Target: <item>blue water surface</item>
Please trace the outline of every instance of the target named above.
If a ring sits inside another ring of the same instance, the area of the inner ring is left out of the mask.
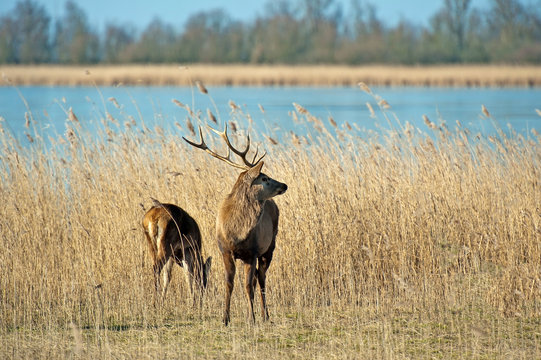
[[[157,126],[187,134],[187,130],[179,130],[175,123],[186,129],[186,119],[188,112],[174,103],[173,98],[187,105],[203,119],[207,119],[207,108],[222,122],[232,120],[243,127],[254,127],[253,131],[279,137],[292,131],[301,135],[309,128],[304,121],[295,122],[290,113],[295,110],[293,103],[300,104],[330,128],[329,116],[342,128],[347,123],[354,128],[368,130],[388,127],[397,117],[402,125],[408,122],[423,130],[428,130],[423,120],[423,114],[437,124],[444,122],[453,130],[457,120],[473,131],[486,132],[494,131],[494,124],[507,131],[511,127],[516,131],[528,136],[533,128],[541,131],[541,118],[535,109],[541,109],[541,88],[430,88],[416,87],[381,87],[372,89],[377,96],[368,94],[355,87],[208,87],[208,95],[200,93],[197,88],[183,87],[69,87],[29,86],[25,87],[0,87],[0,114],[3,126],[8,128],[19,139],[25,139],[25,133],[36,131],[45,138],[64,133],[70,107],[83,126],[90,130],[107,121],[107,112],[122,129],[124,123],[134,121],[139,128],[143,123],[150,128]],[[378,109],[379,98],[385,99],[391,106],[385,114]],[[486,119],[481,110],[482,104],[490,111],[491,119]],[[35,128],[25,128],[26,120],[31,115]],[[374,118],[366,106],[368,101],[377,114]],[[241,109],[232,113],[230,100]],[[119,107],[111,99],[115,99]]]

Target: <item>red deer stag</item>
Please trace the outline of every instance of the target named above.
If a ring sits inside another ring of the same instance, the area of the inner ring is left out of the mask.
[[[164,300],[170,279],[174,261],[183,268],[186,264],[189,278],[190,290],[194,298],[195,304],[196,294],[193,288],[193,282],[195,281],[200,294],[206,286],[208,273],[210,269],[212,260],[210,256],[204,263],[201,251],[201,237],[199,228],[195,220],[184,210],[174,204],[163,204],[153,199],[153,207],[143,216],[142,225],[152,260],[156,292],[160,292],[160,274],[163,268],[163,282],[161,298]]]
[[[216,223],[216,235],[219,248],[222,254],[225,267],[225,302],[223,318],[224,325],[228,325],[230,321],[230,303],[236,269],[235,259],[243,260],[245,272],[245,286],[249,304],[249,315],[251,322],[255,322],[253,303],[254,299],[254,291],[257,281],[260,287],[261,305],[263,320],[267,320],[269,316],[266,304],[265,291],[266,272],[270,265],[275,247],[275,242],[278,229],[279,210],[276,204],[271,198],[284,193],[287,189],[287,185],[273,179],[261,172],[264,154],[256,161],[257,150],[251,162],[245,159],[250,147],[250,137],[247,138],[247,145],[244,151],[240,151],[233,147],[228,137],[226,124],[223,133],[210,128],[223,138],[228,147],[228,156],[223,156],[209,149],[203,139],[203,135],[200,126],[199,130],[201,141],[199,145],[184,138],[186,142],[235,167],[244,170],[239,176],[230,193],[223,201],[218,211]],[[240,157],[244,161],[243,165],[233,162],[230,158],[231,151]]]

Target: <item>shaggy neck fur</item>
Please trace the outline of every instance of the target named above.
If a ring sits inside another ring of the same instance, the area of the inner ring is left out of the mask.
[[[222,206],[222,226],[224,231],[233,242],[239,242],[245,240],[249,235],[251,230],[255,228],[262,214],[263,210],[264,201],[259,201],[256,197],[255,190],[248,184],[244,181],[244,177],[240,176],[232,190],[225,200]]]

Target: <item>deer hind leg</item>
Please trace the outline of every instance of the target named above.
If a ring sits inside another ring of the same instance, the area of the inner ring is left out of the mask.
[[[169,283],[170,283],[172,266],[173,266],[174,262],[172,257],[169,257],[167,261],[165,263],[162,276],[163,276],[163,278],[162,299],[165,299],[166,294]]]
[[[168,249],[165,245],[165,239],[166,233],[161,226],[151,223],[150,222],[148,230],[144,230],[147,237],[150,252],[153,259],[153,269],[156,294],[160,294],[160,274],[163,268],[169,261],[171,257],[171,249]],[[170,264],[169,266],[169,270],[163,274],[164,282],[162,289],[162,295],[165,294],[166,289],[169,282],[170,272]],[[167,283],[165,280],[167,277]]]
[[[147,230],[147,228],[144,229],[144,234],[147,241],[148,248],[149,254],[152,260],[153,266],[154,285],[156,294],[159,294],[160,288],[160,284],[159,277],[162,269],[165,263],[164,259],[158,257],[158,251],[156,245],[157,229],[154,228],[152,222]]]
[[[257,279],[259,283],[260,288],[261,304],[262,316],[264,321],[268,320],[269,316],[267,307],[266,302],[266,272],[269,266],[273,256],[266,257],[264,256],[259,258],[258,262]]]
[[[160,274],[165,264],[165,259],[159,259],[157,260],[156,260],[153,266],[154,281],[156,294],[159,294],[161,286],[160,281]]]
[[[230,307],[231,295],[233,290],[235,273],[236,272],[235,261],[231,252],[224,252],[223,256],[225,271],[225,299],[223,319],[224,325],[228,325],[230,321]]]
[[[254,298],[254,290],[256,267],[257,259],[255,258],[249,263],[245,263],[245,283],[246,291],[249,302],[249,317],[252,323],[255,323],[254,306],[253,308]]]

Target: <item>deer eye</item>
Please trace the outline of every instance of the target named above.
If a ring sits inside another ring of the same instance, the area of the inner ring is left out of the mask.
[[[267,182],[268,180],[268,178],[267,177],[263,177],[262,180],[263,182]]]

